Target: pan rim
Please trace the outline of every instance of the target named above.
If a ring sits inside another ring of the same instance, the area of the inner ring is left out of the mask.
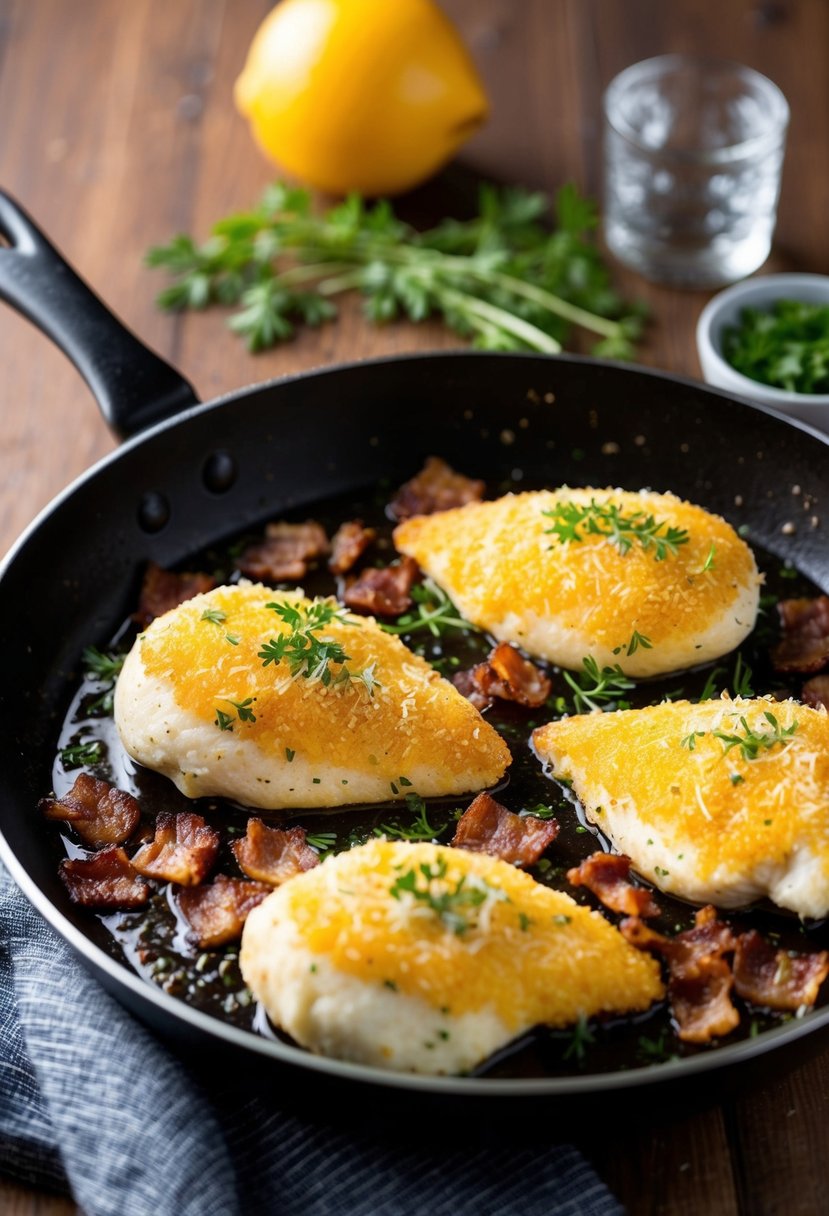
[[[395,1073],[370,1066],[313,1055],[301,1048],[226,1024],[155,987],[95,943],[69,920],[30,876],[0,828],[0,858],[27,900],[92,971],[102,971],[116,988],[127,989],[139,1004],[233,1047],[335,1079],[394,1090],[443,1096],[495,1098],[572,1097],[642,1088],[684,1080],[759,1057],[829,1026],[829,1005],[749,1039],[694,1056],[618,1072],[542,1078],[488,1078]],[[758,412],[829,447],[829,436],[803,421],[784,417],[771,407],[713,387],[692,378],[641,366],[571,354],[541,356],[533,352],[484,352],[460,350],[389,355],[310,369],[247,385],[188,408],[141,431],[104,456],[74,479],[41,509],[0,560],[0,585],[10,566],[47,517],[103,470],[155,437],[199,415],[237,403],[272,388],[302,380],[318,380],[352,370],[425,361],[461,362],[493,359],[532,363],[560,362],[611,369],[629,375],[682,385],[702,394]]]

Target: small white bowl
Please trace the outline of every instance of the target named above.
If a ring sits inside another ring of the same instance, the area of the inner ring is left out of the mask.
[[[697,324],[696,341],[704,378],[709,384],[771,407],[784,416],[804,421],[829,434],[829,394],[804,394],[780,389],[754,380],[741,374],[726,361],[722,353],[723,330],[739,324],[741,311],[746,307],[769,311],[778,299],[793,299],[812,304],[829,304],[829,276],[791,273],[771,275],[746,279],[722,291],[713,297],[702,311]]]

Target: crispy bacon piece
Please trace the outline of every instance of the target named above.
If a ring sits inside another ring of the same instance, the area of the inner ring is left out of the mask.
[[[162,812],[157,816],[154,838],[139,849],[132,859],[133,868],[145,876],[186,886],[194,886],[202,882],[214,864],[220,844],[220,833],[208,826],[202,816],[189,812],[172,813]]]
[[[267,827],[261,819],[253,817],[248,820],[246,836],[230,845],[243,872],[253,879],[276,886],[297,875],[319,865],[319,854],[306,843],[306,832],[301,826],[286,830]]]
[[[777,606],[782,628],[782,639],[772,652],[773,665],[777,671],[811,673],[821,671],[829,662],[829,596],[824,595],[813,598],[803,598],[780,601]]]
[[[465,505],[469,502],[479,501],[483,498],[485,483],[481,480],[471,479],[457,473],[442,459],[432,456],[427,459],[422,470],[400,488],[389,504],[388,511],[395,520],[403,520],[416,515],[426,515]]]
[[[250,911],[272,892],[272,887],[262,883],[232,878],[219,874],[212,883],[184,889],[178,893],[178,903],[181,913],[187,921],[199,946],[204,949],[225,944],[240,937],[244,923]]]
[[[491,652],[486,661],[472,669],[472,678],[479,691],[486,696],[512,701],[531,708],[537,708],[544,704],[551,691],[551,681],[539,667],[521,656],[516,647],[506,642],[500,642]]]
[[[473,669],[456,672],[451,677],[451,681],[461,694],[469,700],[473,706],[481,712],[491,707],[493,703],[493,697],[482,692],[475,682]]]
[[[77,777],[72,788],[59,799],[45,798],[40,800],[39,807],[48,819],[68,822],[86,843],[96,848],[105,845],[120,844],[127,840],[138,825],[140,814],[138,802],[132,795],[86,773],[81,773]]]
[[[535,863],[559,833],[559,825],[555,819],[544,820],[533,816],[523,817],[511,812],[484,791],[475,798],[458,822],[451,846],[471,851],[485,853],[517,865],[530,865]]]
[[[824,951],[807,954],[800,954],[777,948],[769,943],[755,930],[738,935],[733,965],[735,991],[743,998],[755,1004],[778,1010],[796,1010],[802,1006],[815,1005],[821,985],[829,973],[829,953]]]
[[[133,618],[140,626],[147,626],[157,617],[162,615],[198,594],[209,591],[216,586],[215,580],[209,574],[198,572],[175,573],[164,569],[150,561],[146,569],[139,597],[138,607]]]
[[[568,870],[567,879],[573,886],[585,886],[597,896],[606,907],[615,912],[643,918],[660,916],[661,909],[647,889],[634,886],[629,880],[631,862],[629,857],[623,854],[610,854],[597,851],[575,868]]]
[[[98,911],[130,910],[144,905],[149,897],[149,888],[138,876],[123,848],[112,846],[99,852],[87,859],[65,859],[60,864],[58,873],[68,892],[73,903]]]
[[[686,1042],[704,1043],[730,1032],[739,1023],[739,1014],[731,1000],[733,977],[731,970],[723,955],[735,949],[736,939],[727,925],[717,920],[716,910],[709,905],[697,912],[695,926],[670,939],[648,927],[638,916],[623,920],[618,928],[633,946],[661,955],[667,962],[669,971],[668,992],[672,1014],[678,1026],[678,1037]]]
[[[801,700],[806,704],[815,708],[824,707],[829,710],[829,675],[818,675],[807,681],[803,686],[801,693]]]
[[[303,578],[307,575],[309,562],[325,554],[328,550],[327,536],[321,525],[314,520],[301,523],[273,522],[266,525],[264,540],[248,547],[235,562],[242,574],[253,579],[275,582],[289,581]]]
[[[376,529],[364,526],[361,520],[347,521],[340,525],[331,542],[331,555],[328,562],[329,570],[336,575],[342,575],[350,571],[377,536]]]
[[[404,556],[398,564],[383,568],[369,568],[362,571],[358,578],[347,586],[342,597],[346,606],[356,612],[385,617],[398,617],[412,607],[411,589],[420,576],[419,566],[410,556]]]

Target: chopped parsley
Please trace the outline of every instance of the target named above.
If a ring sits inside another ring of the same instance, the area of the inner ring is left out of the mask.
[[[223,731],[232,731],[234,721],[256,723],[256,716],[251,707],[256,699],[255,697],[249,697],[239,703],[229,698],[219,698],[231,705],[236,711],[236,717],[232,714],[217,708],[214,723]]]
[[[723,355],[737,371],[753,380],[789,391],[810,394],[829,392],[829,306],[785,298],[776,300],[770,311],[748,308],[741,310],[739,325],[726,328],[723,334]]]
[[[624,651],[628,657],[632,656],[639,648],[646,649],[652,649],[652,642],[648,637],[634,630],[630,639],[627,643],[614,648],[613,653],[618,654]]]
[[[797,731],[799,724],[796,720],[787,728],[781,727],[775,715],[768,711],[764,711],[763,716],[771,727],[770,731],[756,731],[750,728],[744,716],[739,718],[745,734],[741,735],[736,732],[731,734],[717,729],[711,733],[723,743],[723,754],[727,755],[734,747],[738,747],[744,760],[749,761],[757,759],[763,749],[768,751],[778,744],[785,745]]]

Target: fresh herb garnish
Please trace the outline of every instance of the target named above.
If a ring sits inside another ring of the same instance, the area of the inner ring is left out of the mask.
[[[59,756],[61,763],[65,769],[75,768],[87,764],[95,764],[103,758],[103,744],[97,740],[92,740],[65,747],[59,751]]]
[[[714,542],[712,542],[704,563],[700,572],[703,573],[713,569],[715,565],[716,546]]]
[[[552,510],[546,510],[541,513],[553,521],[552,526],[545,530],[545,534],[553,535],[559,543],[582,542],[587,535],[601,536],[618,549],[624,557],[637,542],[646,553],[653,549],[655,559],[662,562],[668,555],[675,556],[679,546],[688,542],[689,536],[687,530],[670,526],[665,520],[658,521],[654,516],[643,511],[635,511],[628,516],[623,515],[620,508],[611,502],[600,502],[593,499],[586,505],[579,505],[571,501],[559,501]]]
[[[467,221],[448,220],[420,234],[399,220],[386,200],[369,207],[355,194],[323,214],[313,213],[310,192],[276,183],[267,189],[258,209],[221,219],[204,245],[182,235],[147,253],[147,264],[169,270],[174,281],[157,299],[164,309],[202,309],[213,304],[237,307],[228,324],[256,352],[293,336],[296,325],[316,326],[337,314],[333,298],[349,291],[361,292],[368,319],[381,324],[402,316],[416,323],[438,315],[451,328],[483,349],[559,352],[572,324],[586,329],[601,338],[593,353],[606,357],[631,358],[641,326],[641,311],[626,306],[610,287],[608,273],[592,234],[597,222],[596,208],[569,184],[556,194],[556,229],[552,231],[542,223],[550,204],[542,194],[486,187],[480,192],[478,215]]]
[[[583,658],[582,671],[575,676],[567,671],[562,672],[565,681],[574,692],[574,705],[577,712],[589,712],[601,708],[604,703],[618,701],[620,694],[635,689],[635,682],[626,676],[617,663],[612,667],[606,666],[600,670],[597,661],[591,656]]]
[[[563,1060],[575,1059],[580,1064],[585,1058],[588,1047],[595,1043],[595,1036],[589,1026],[587,1018],[584,1014],[580,1014],[577,1021],[573,1027],[568,1044],[563,1054]]]
[[[231,705],[236,711],[236,719],[241,722],[256,723],[256,716],[251,707],[256,699],[255,697],[249,697],[239,703],[229,698],[219,698]],[[214,723],[223,731],[233,731],[234,715],[217,708]]]
[[[727,328],[723,335],[723,355],[737,371],[753,380],[789,391],[810,394],[829,393],[829,304],[812,304],[790,299],[777,300],[770,312],[747,308],[742,310],[739,325]]]
[[[681,740],[681,746],[691,751],[695,750],[697,738],[704,736],[705,732],[703,731],[692,731]]]
[[[306,833],[305,840],[308,845],[322,854],[326,854],[331,851],[336,843],[337,837],[335,832],[322,832],[318,833]]]
[[[330,599],[316,599],[309,606],[293,604],[288,601],[269,602],[266,606],[274,611],[287,626],[289,631],[281,634],[265,643],[258,654],[263,666],[287,662],[291,676],[321,683],[325,687],[356,683],[362,684],[371,696],[379,684],[375,677],[375,664],[358,671],[345,666],[351,660],[341,643],[330,637],[320,636],[322,630],[333,622],[344,625],[355,625],[346,617],[346,610]],[[332,672],[332,664],[340,669]]]
[[[374,830],[375,835],[388,837],[395,839],[413,841],[432,841],[438,834],[440,830],[435,828],[429,821],[425,802],[418,794],[406,794],[405,799],[407,809],[415,816],[411,823],[401,826],[396,826],[384,823]]]
[[[415,869],[411,868],[397,878],[390,889],[391,896],[399,901],[407,894],[434,912],[448,929],[458,936],[462,936],[470,926],[467,910],[478,908],[490,898],[498,900],[509,900],[504,892],[492,886],[476,875],[463,875],[453,883],[447,879],[447,861],[441,857],[434,864],[422,863]]]
[[[216,608],[208,608],[203,611],[200,620],[210,622],[214,624],[219,625],[225,622],[227,618],[227,614],[223,610]]]
[[[756,731],[750,728],[744,716],[739,717],[745,734],[734,733],[730,734],[721,730],[715,730],[711,733],[723,743],[723,754],[727,755],[734,747],[739,747],[743,759],[749,761],[757,759],[762,750],[769,750],[778,744],[786,744],[798,729],[799,723],[795,720],[788,728],[781,727],[775,715],[768,711],[764,711],[763,716],[771,727],[771,731]]]
[[[104,686],[96,697],[86,705],[86,710],[90,715],[103,714],[111,714],[113,707],[114,684],[123,666],[126,654],[105,653],[92,646],[84,649],[82,657],[86,675],[101,682]]]
[[[627,644],[623,644],[613,649],[613,654],[620,654],[623,650],[628,657],[633,655],[639,648],[646,649],[652,649],[653,645],[650,639],[646,636],[634,630]]]
[[[398,635],[407,635],[426,630],[436,637],[440,637],[445,631],[455,629],[465,632],[478,632],[477,627],[460,616],[453,603],[440,587],[427,577],[420,583],[413,586],[411,592],[414,608],[397,619],[394,625],[381,623],[380,627],[386,632]]]
[[[752,669],[738,653],[732,678],[732,690],[735,695],[742,698],[753,698],[754,694],[752,683]]]

